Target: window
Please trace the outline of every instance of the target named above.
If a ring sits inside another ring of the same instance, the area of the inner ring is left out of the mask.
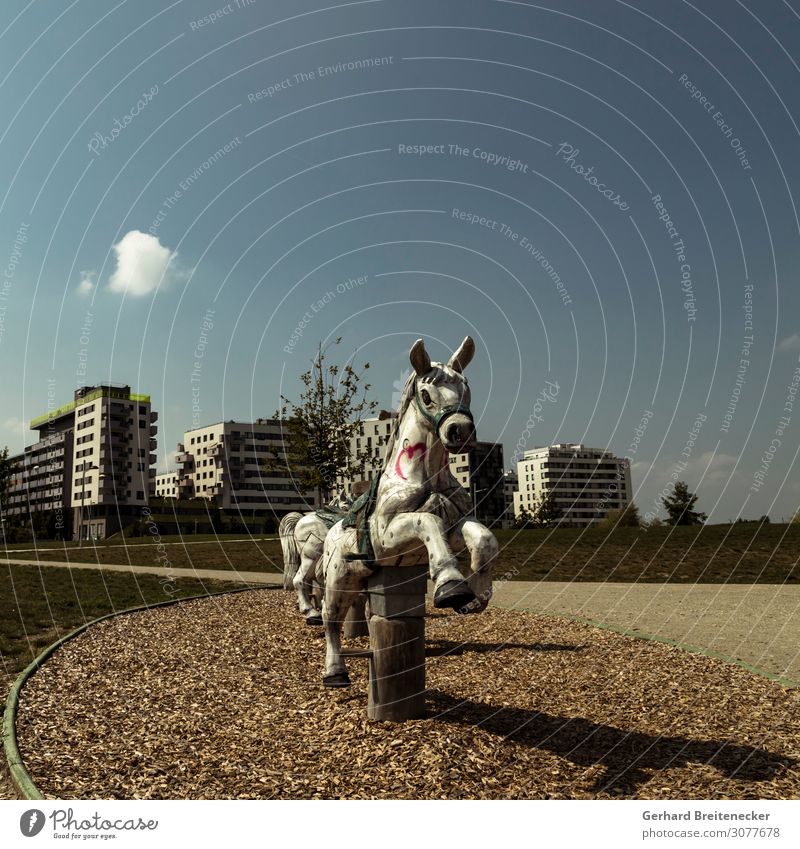
[[[136,498],[139,500],[143,500],[144,499],[144,495],[143,491],[137,491],[137,493]]]
[[[146,427],[146,422],[144,419],[140,419],[139,422],[139,428],[143,428],[142,429]]]
[[[140,404],[139,409],[139,415],[146,415],[146,406]]]

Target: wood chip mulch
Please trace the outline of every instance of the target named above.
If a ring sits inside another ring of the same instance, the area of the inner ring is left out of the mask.
[[[352,688],[330,691],[321,688],[324,641],[319,630],[305,627],[290,595],[277,590],[245,592],[132,614],[98,624],[56,652],[23,689],[18,720],[19,746],[34,781],[46,796],[62,798],[502,798],[787,799],[800,797],[800,693],[726,663],[560,619],[500,609],[469,617],[435,613],[426,621],[427,643],[428,718],[399,725],[370,722],[366,716],[366,660],[349,659]]]

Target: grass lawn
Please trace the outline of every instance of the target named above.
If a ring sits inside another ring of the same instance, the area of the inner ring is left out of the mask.
[[[44,647],[85,622],[116,610],[209,592],[242,587],[242,583],[205,581],[179,578],[173,584],[177,592],[168,594],[159,575],[130,575],[92,570],[71,570],[62,568],[0,565],[0,655],[2,659],[2,672],[7,681],[12,678],[36,657]]]
[[[650,529],[620,528],[613,531],[566,529],[497,532],[502,551],[495,575],[516,569],[513,579],[522,580],[700,583],[800,583],[798,552],[800,545],[800,525],[772,524],[741,524],[656,528]]]
[[[142,536],[124,538],[117,534],[107,539],[79,543],[75,541],[64,541],[42,540],[35,544],[31,542],[23,542],[0,544],[0,553],[5,551],[34,550],[74,548],[109,547],[131,547],[141,545],[153,545],[153,537],[148,534]],[[204,534],[164,535],[159,538],[161,542],[170,544],[179,543],[258,541],[265,539],[277,538],[277,533],[257,536],[251,536],[241,533],[234,534]]]
[[[175,568],[218,569],[267,572],[281,572],[283,563],[280,544],[277,539],[246,540],[241,537],[223,538],[185,536],[161,538],[164,548],[159,551],[158,547],[150,538],[135,538],[130,544],[112,540],[94,543],[44,548],[10,544],[8,555],[0,548],[0,557],[7,556],[13,559],[86,563],[136,565]]]
[[[622,528],[612,531],[570,529],[513,531],[497,531],[501,551],[495,574],[522,580],[711,583],[799,583],[798,550],[800,546],[800,525],[733,524],[651,529]],[[214,542],[188,536],[181,538],[164,538],[164,542],[177,541],[166,547],[170,567],[279,572],[282,568],[282,556],[278,539],[237,542],[222,539]],[[144,537],[125,547],[114,541],[104,544],[13,553],[11,558],[48,560],[161,566],[154,543]]]

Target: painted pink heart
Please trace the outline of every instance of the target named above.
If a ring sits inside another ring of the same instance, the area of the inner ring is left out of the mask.
[[[401,466],[401,459],[406,458],[410,463],[418,453],[422,459],[426,453],[426,443],[420,442],[413,445],[405,446],[399,453],[395,465],[395,472],[402,480],[407,480],[406,476],[403,472]]]

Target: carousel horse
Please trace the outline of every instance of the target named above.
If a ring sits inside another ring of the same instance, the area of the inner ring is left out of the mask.
[[[370,492],[357,501],[346,518],[333,525],[324,539],[322,563],[324,590],[322,613],[327,644],[323,682],[327,687],[347,687],[350,682],[341,654],[341,627],[349,608],[366,588],[368,577],[382,566],[427,565],[434,588],[434,606],[471,614],[485,609],[492,594],[492,570],[499,548],[493,533],[473,518],[470,497],[450,472],[448,454],[472,450],[477,439],[470,404],[470,390],[463,372],[475,354],[474,341],[468,336],[446,364],[432,363],[422,340],[417,340],[409,353],[413,371],[406,384],[380,476],[374,480]],[[466,548],[470,555],[470,575],[465,581],[454,553]]]
[[[308,625],[319,626],[323,624],[320,614],[322,586],[322,574],[317,568],[322,556],[325,537],[332,525],[346,514],[352,501],[342,489],[337,496],[322,508],[304,514],[292,512],[283,517],[279,525],[279,534],[284,560],[284,589],[294,589],[298,595],[298,606]]]

